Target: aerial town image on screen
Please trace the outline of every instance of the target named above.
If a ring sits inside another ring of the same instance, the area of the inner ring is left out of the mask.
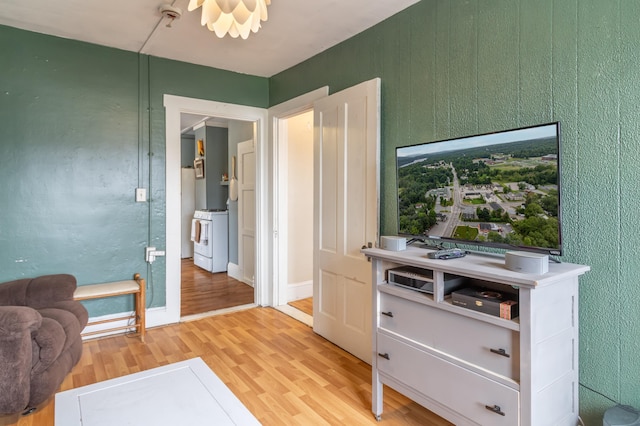
[[[554,249],[560,248],[558,174],[558,136],[555,124],[540,127],[397,148],[398,220],[399,233],[412,236],[437,237],[462,241],[494,243],[501,245]]]

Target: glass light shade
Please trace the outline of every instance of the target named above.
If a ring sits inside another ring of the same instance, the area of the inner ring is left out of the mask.
[[[201,25],[205,25],[221,39],[227,34],[234,38],[239,36],[243,39],[247,39],[251,31],[255,33],[259,30],[261,26],[260,22],[268,20],[267,7],[272,0],[190,0],[188,7],[189,12],[202,6]]]

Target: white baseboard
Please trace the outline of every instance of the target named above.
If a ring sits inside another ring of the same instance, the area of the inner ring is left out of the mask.
[[[275,309],[288,315],[301,322],[302,322],[310,327],[313,327],[313,317],[303,312],[288,305],[282,305],[280,306],[276,306]]]
[[[227,272],[228,276],[238,280],[242,281],[242,270],[239,266],[239,265],[229,262],[227,266]]]
[[[293,301],[308,298],[313,296],[313,280],[296,283],[288,284],[287,288],[286,301]]]
[[[239,265],[231,263],[228,263],[227,268],[227,272],[228,276],[237,280],[243,282],[252,287],[254,287],[254,283],[253,282],[248,280],[243,277],[243,271],[241,267]]]

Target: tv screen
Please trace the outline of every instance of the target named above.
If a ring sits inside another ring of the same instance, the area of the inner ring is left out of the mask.
[[[398,211],[398,234],[422,240],[443,240],[448,242],[534,251],[557,255],[562,255],[560,208],[560,122],[542,125],[396,148]]]

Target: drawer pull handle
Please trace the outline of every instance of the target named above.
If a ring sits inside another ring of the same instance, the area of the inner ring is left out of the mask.
[[[499,349],[495,349],[491,348],[490,351],[493,353],[509,358],[511,356],[505,351],[506,350],[501,348]]]
[[[385,354],[379,353],[378,354],[379,356],[388,360],[390,360],[390,357],[388,353],[383,353]]]
[[[505,413],[501,411],[501,410],[500,406],[496,405],[491,406],[487,405],[485,405],[485,407],[486,409],[502,416],[505,416]]]
[[[394,317],[392,312],[390,311],[388,312],[381,312],[381,314],[386,316],[394,318],[392,317]]]

